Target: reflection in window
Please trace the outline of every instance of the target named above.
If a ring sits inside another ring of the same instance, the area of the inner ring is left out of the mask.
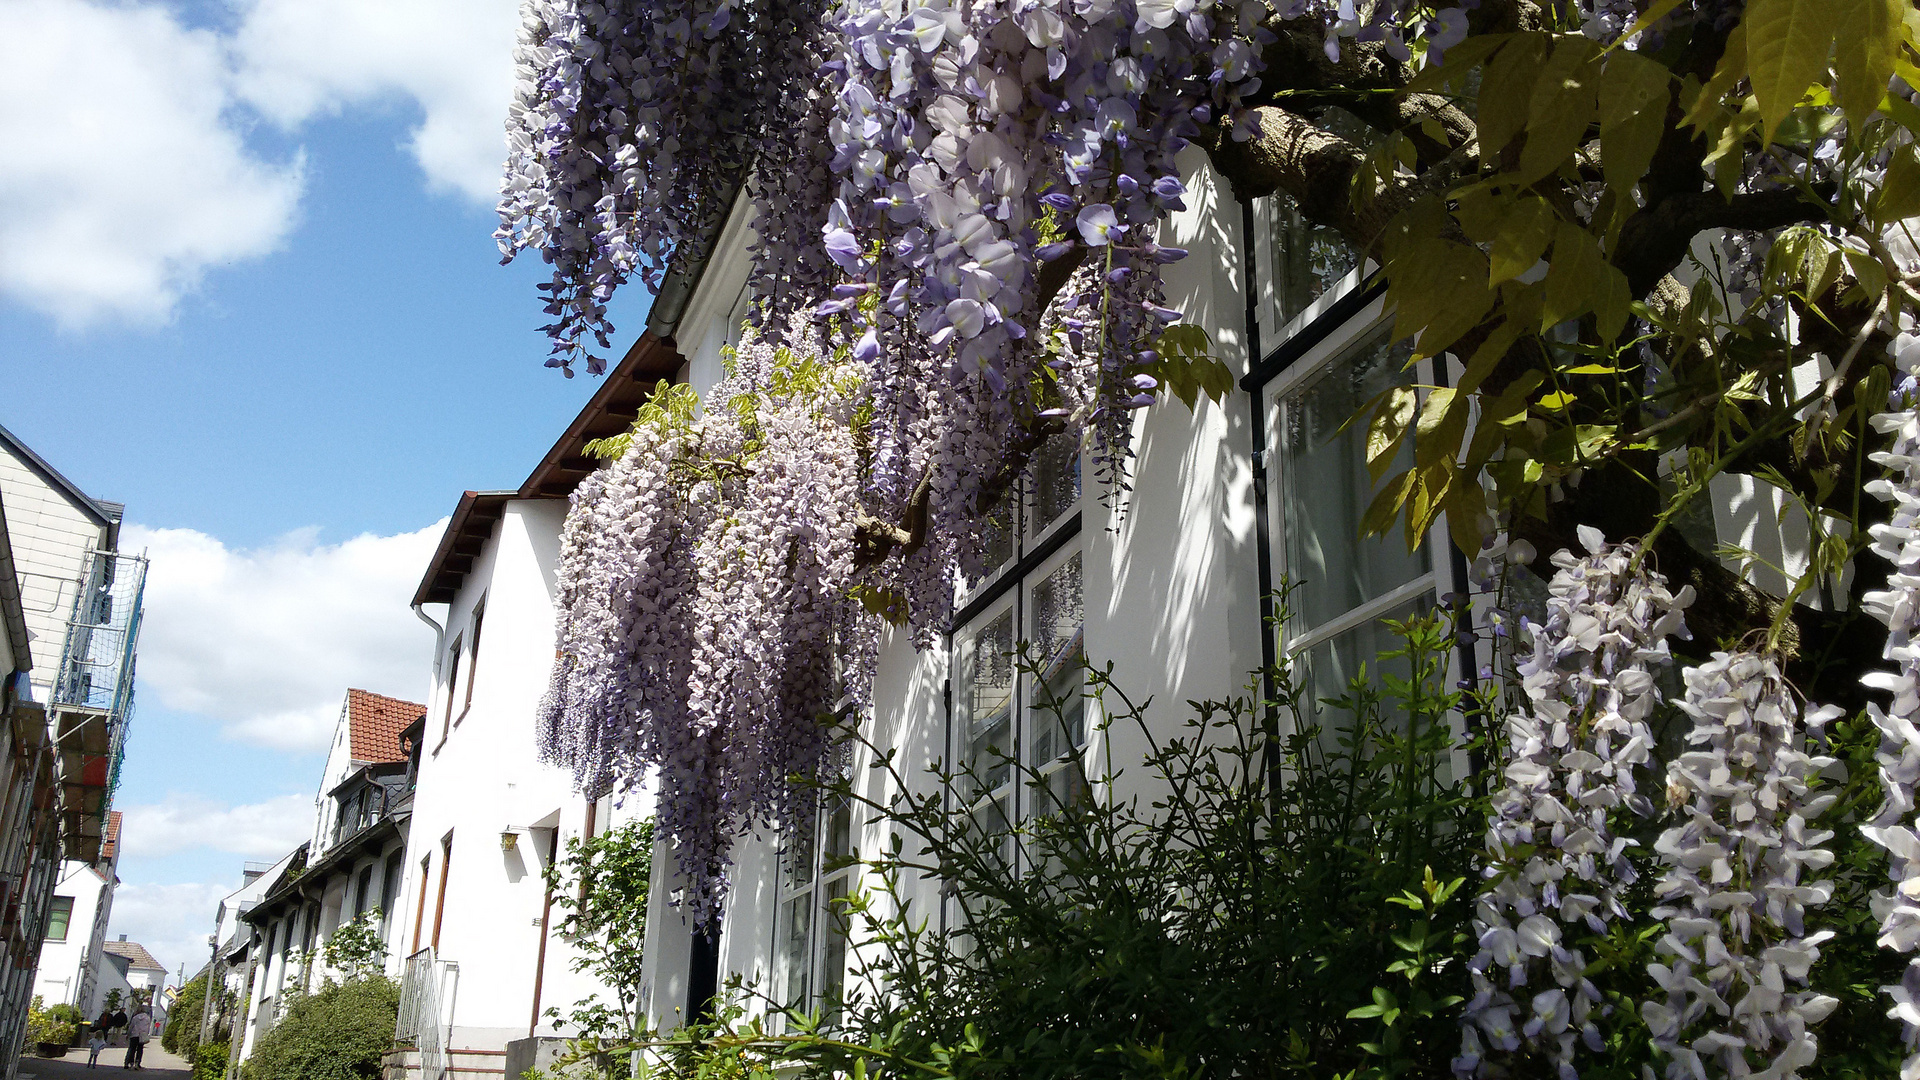
[[[845,798],[823,808],[810,827],[794,830],[781,857],[781,900],[777,915],[775,984],[783,1004],[801,1012],[817,1010],[828,1024],[837,1019],[845,993],[849,922],[846,899],[850,895],[855,872],[852,804]]]
[[[1425,547],[1411,554],[1397,531],[1362,539],[1359,526],[1376,492],[1366,464],[1366,423],[1357,422],[1342,431],[1341,426],[1376,395],[1390,387],[1412,382],[1411,373],[1403,370],[1411,351],[1406,343],[1389,346],[1379,340],[1331,364],[1284,400],[1278,466],[1283,503],[1283,537],[1286,578],[1297,586],[1291,598],[1296,634],[1322,625],[1429,572],[1430,557]],[[1385,475],[1392,476],[1413,462],[1410,439]]]

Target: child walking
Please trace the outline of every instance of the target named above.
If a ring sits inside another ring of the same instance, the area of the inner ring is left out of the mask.
[[[106,1047],[107,1043],[105,1032],[101,1027],[97,1025],[93,1027],[89,1042],[90,1053],[87,1068],[97,1068],[97,1060],[102,1050]]]

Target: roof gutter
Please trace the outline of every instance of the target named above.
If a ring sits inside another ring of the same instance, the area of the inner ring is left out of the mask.
[[[729,191],[710,228],[700,238],[694,253],[669,270],[649,310],[646,329],[661,339],[670,339],[691,298],[701,282],[715,247],[746,185],[744,179]]]
[[[30,636],[24,617],[23,600],[13,556],[4,508],[0,505],[0,624],[3,628],[9,645],[13,669],[18,672],[30,672],[34,666],[30,650]]]

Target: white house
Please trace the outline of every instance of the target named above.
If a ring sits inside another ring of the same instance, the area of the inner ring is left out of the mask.
[[[110,811],[106,839],[98,862],[65,861],[49,911],[46,934],[41,949],[35,992],[49,1003],[74,1004],[90,1017],[96,1015],[111,977],[103,958],[115,887],[121,815]]]
[[[574,790],[570,773],[539,763],[531,717],[547,682],[553,652],[555,571],[567,495],[599,462],[584,456],[585,442],[624,431],[658,380],[675,377],[684,365],[669,343],[646,339],[608,375],[591,400],[518,489],[463,493],[414,597],[415,609],[436,631],[432,698],[427,709],[407,846],[401,915],[388,938],[392,953],[408,957],[409,992],[430,987],[432,1005],[402,1018],[403,1037],[420,1052],[395,1057],[396,1068],[443,1061],[453,1073],[495,1071],[508,1066],[508,1044],[563,1034],[548,1015],[604,990],[573,970],[574,948],[558,932],[544,873],[570,838],[596,834],[633,814],[605,799],[593,805]]]
[[[155,1014],[157,1031],[161,1028],[164,1014],[158,992],[166,981],[167,969],[139,943],[127,941],[127,935],[121,934],[117,940],[105,942],[96,1005],[86,1013],[93,1017],[104,1007],[115,990],[121,992],[118,1001],[131,1014],[134,1001],[146,1002]]]
[[[4,590],[18,603],[18,627],[31,647],[31,667],[9,676],[10,760],[31,766],[11,769],[5,791],[17,799],[43,770],[56,798],[30,802],[41,810],[0,814],[0,927],[10,939],[6,969],[0,972],[0,1069],[10,1080],[16,1068],[25,997],[44,992],[48,998],[83,1004],[97,976],[114,879],[111,866],[99,867],[108,846],[109,802],[121,762],[131,702],[146,560],[116,552],[123,507],[91,498],[5,428],[0,428],[0,501],[4,501],[8,572]],[[40,963],[43,937],[64,919],[65,938],[30,979],[23,969]],[[33,703],[40,733],[20,726],[21,703]]]
[[[236,1060],[245,1060],[282,1014],[290,993],[312,988],[331,973],[320,956],[329,937],[343,925],[371,913],[384,934],[397,933],[401,921],[399,900],[424,706],[362,689],[349,689],[343,703],[316,798],[312,839],[298,849],[239,917],[251,932],[245,1015]],[[398,960],[389,949],[388,970],[397,970]]]

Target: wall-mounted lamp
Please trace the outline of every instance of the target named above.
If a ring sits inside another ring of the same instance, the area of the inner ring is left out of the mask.
[[[500,833],[502,852],[511,852],[517,847],[518,830],[509,826]]]

